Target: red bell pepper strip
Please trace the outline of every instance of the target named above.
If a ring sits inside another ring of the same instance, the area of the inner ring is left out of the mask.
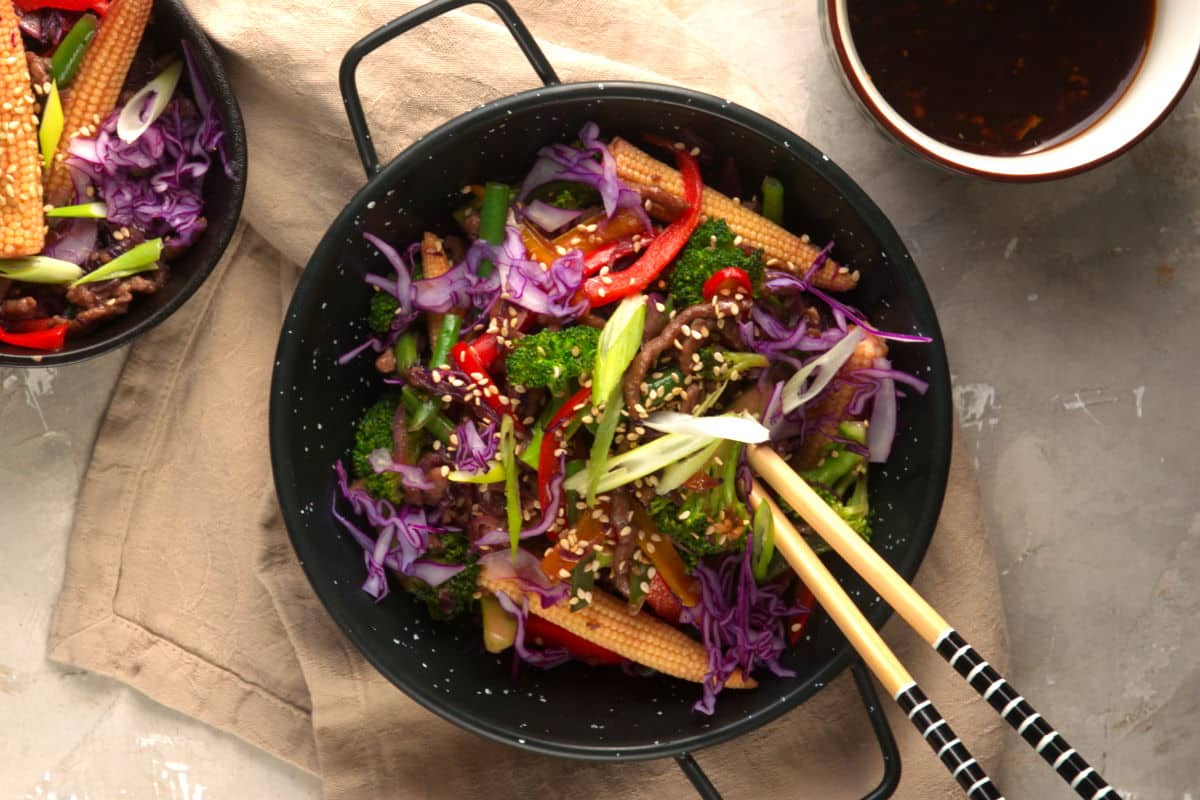
[[[787,638],[790,646],[794,646],[799,643],[815,605],[815,598],[813,594],[802,582],[798,581],[794,593],[794,598],[796,605],[801,606],[806,610],[796,612],[787,619]]]
[[[656,572],[650,583],[650,588],[646,595],[645,601],[658,617],[673,624],[679,624],[683,607],[682,603],[678,596],[673,593],[660,573]]]
[[[0,342],[28,349],[50,351],[58,351],[64,346],[66,334],[69,326],[67,322],[44,329],[21,333],[5,331],[0,327]]]
[[[610,267],[619,259],[634,252],[634,246],[632,240],[624,239],[601,246],[585,254],[583,276],[589,277],[595,274],[605,267]],[[651,237],[643,237],[643,242],[648,241]]]
[[[451,357],[454,362],[475,384],[480,391],[485,402],[498,413],[512,416],[515,430],[523,430],[523,426],[511,402],[505,402],[508,398],[502,398],[500,391],[489,375],[486,367],[471,344],[460,342],[451,348]]]
[[[545,429],[539,451],[538,468],[538,488],[539,498],[542,508],[547,508],[551,502],[549,486],[551,480],[558,468],[558,460],[555,454],[561,443],[560,431],[572,417],[589,403],[591,396],[591,387],[584,387],[569,398],[550,420]]]
[[[715,296],[727,291],[733,291],[740,288],[748,293],[752,292],[752,284],[750,276],[745,270],[735,267],[728,267],[717,271],[704,282],[702,289],[704,300],[709,301]]]
[[[31,12],[46,8],[78,12],[93,11],[102,16],[106,14],[109,4],[108,0],[15,0],[15,5],[23,11]]]
[[[546,646],[561,646],[574,658],[592,665],[618,665],[624,660],[620,655],[533,614],[529,614],[525,621],[525,635],[527,644]]]
[[[684,247],[699,222],[703,185],[697,160],[684,150],[675,150],[676,158],[684,185],[684,199],[689,209],[655,238],[634,263],[622,271],[601,277],[592,277],[585,282],[584,291],[588,300],[593,307],[615,302],[644,290],[656,279]]]

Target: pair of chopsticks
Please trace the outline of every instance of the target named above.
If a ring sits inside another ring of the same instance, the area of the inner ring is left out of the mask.
[[[874,550],[851,529],[776,452],[762,444],[746,446],[750,467],[784,499],[900,616],[956,670],[1081,797],[1091,800],[1118,797],[1114,789],[977,651]],[[756,479],[749,496],[753,508],[767,502],[774,518],[775,544],[817,600],[972,800],[1003,800],[1003,796],[893,653],[763,487]]]

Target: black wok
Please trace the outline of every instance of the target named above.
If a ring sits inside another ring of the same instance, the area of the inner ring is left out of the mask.
[[[668,678],[633,679],[616,670],[572,664],[550,671],[524,670],[514,684],[508,656],[482,655],[476,627],[433,623],[421,605],[399,590],[378,605],[359,589],[364,573],[362,553],[328,514],[336,483],[331,464],[352,447],[354,421],[381,391],[379,377],[367,357],[340,368],[334,359],[367,334],[363,321],[369,294],[363,274],[388,269],[381,256],[361,238],[366,230],[398,244],[418,238],[424,229],[452,230],[450,213],[464,184],[490,179],[518,181],[543,143],[571,140],[586,120],[597,121],[604,135],[674,134],[684,127],[735,158],[746,181],[772,173],[787,186],[787,225],[820,241],[836,238],[838,259],[863,271],[862,287],[848,298],[881,326],[931,335],[935,343],[894,347],[894,363],[930,381],[929,393],[903,402],[892,460],[870,475],[877,547],[901,574],[911,579],[927,549],[942,502],[949,461],[951,422],[949,374],[937,320],[920,276],[903,244],[880,210],[845,173],[804,140],[753,111],[679,87],[621,82],[561,84],[527,30],[504,0],[482,0],[502,17],[545,86],[473,109],[422,138],[385,166],[378,163],[357,94],[353,72],[363,56],[399,34],[470,0],[436,0],[370,34],[351,49],[342,65],[342,89],[368,182],[337,217],[309,261],[292,301],[279,341],[270,408],[270,441],[277,494],[297,556],[329,613],[378,670],[418,703],[462,727],[510,745],[559,756],[612,761],[675,756],[704,797],[719,797],[688,754],[762,726],[807,699],[851,664],[854,654],[837,629],[819,612],[806,640],[785,655],[784,662],[799,674],[790,680],[763,676],[758,690],[723,694],[711,719],[691,711],[699,687]],[[857,676],[885,752],[886,778],[870,797],[888,797],[899,779],[898,756],[867,679],[860,671]],[[891,613],[840,561],[832,566],[876,627]]]

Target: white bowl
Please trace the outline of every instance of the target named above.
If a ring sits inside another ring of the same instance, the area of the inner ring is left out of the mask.
[[[1165,118],[1186,90],[1200,63],[1200,0],[1157,0],[1149,46],[1136,76],[1114,105],[1082,132],[1054,146],[1028,154],[989,156],[957,149],[931,137],[917,129],[888,104],[868,76],[851,38],[846,0],[819,0],[825,21],[825,33],[846,81],[873,118],[890,136],[924,158],[956,171],[1006,181],[1033,181],[1060,178],[1087,170],[1118,156],[1142,139]],[[1126,0],[1100,0],[1104,2],[1122,2]]]

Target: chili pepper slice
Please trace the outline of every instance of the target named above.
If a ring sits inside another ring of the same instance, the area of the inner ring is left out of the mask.
[[[499,338],[497,334],[485,333],[464,346],[472,350],[485,371],[492,368],[500,354]],[[510,330],[524,331],[529,325],[532,320],[532,315],[521,309],[510,324]]]
[[[654,239],[633,264],[618,273],[588,279],[583,286],[588,302],[594,307],[611,303],[641,292],[653,282],[684,247],[699,222],[703,185],[697,161],[685,150],[676,150],[675,154],[684,185],[684,200],[688,205],[688,210]]]
[[[545,429],[539,452],[538,467],[538,485],[539,501],[544,509],[548,507],[551,500],[549,486],[551,480],[558,467],[558,462],[555,453],[561,443],[559,432],[574,415],[589,403],[591,396],[591,387],[583,387],[569,398],[550,420]]]
[[[560,646],[566,649],[569,654],[576,659],[592,665],[618,665],[624,660],[616,653],[581,637],[536,615],[528,614],[525,623],[526,643],[545,646]]]
[[[787,637],[789,645],[794,646],[799,643],[815,605],[815,598],[812,592],[802,582],[798,581],[794,593],[794,599],[797,605],[803,606],[805,610],[799,611],[788,618],[787,623]]]
[[[64,345],[69,324],[65,323],[43,329],[26,332],[11,332],[0,328],[0,342],[28,349],[50,351],[59,351]]]
[[[498,413],[512,416],[515,430],[522,430],[523,426],[508,398],[502,396],[499,389],[488,374],[487,369],[476,350],[469,343],[459,342],[451,350],[451,357],[454,362],[478,387],[485,402]]]
[[[109,0],[15,0],[15,5],[23,11],[30,12],[46,8],[70,11],[93,11],[102,16],[108,11]]]
[[[707,301],[711,300],[714,296],[741,288],[748,293],[752,292],[752,284],[750,276],[745,270],[735,267],[728,267],[717,271],[704,282],[702,289],[703,298]]]

